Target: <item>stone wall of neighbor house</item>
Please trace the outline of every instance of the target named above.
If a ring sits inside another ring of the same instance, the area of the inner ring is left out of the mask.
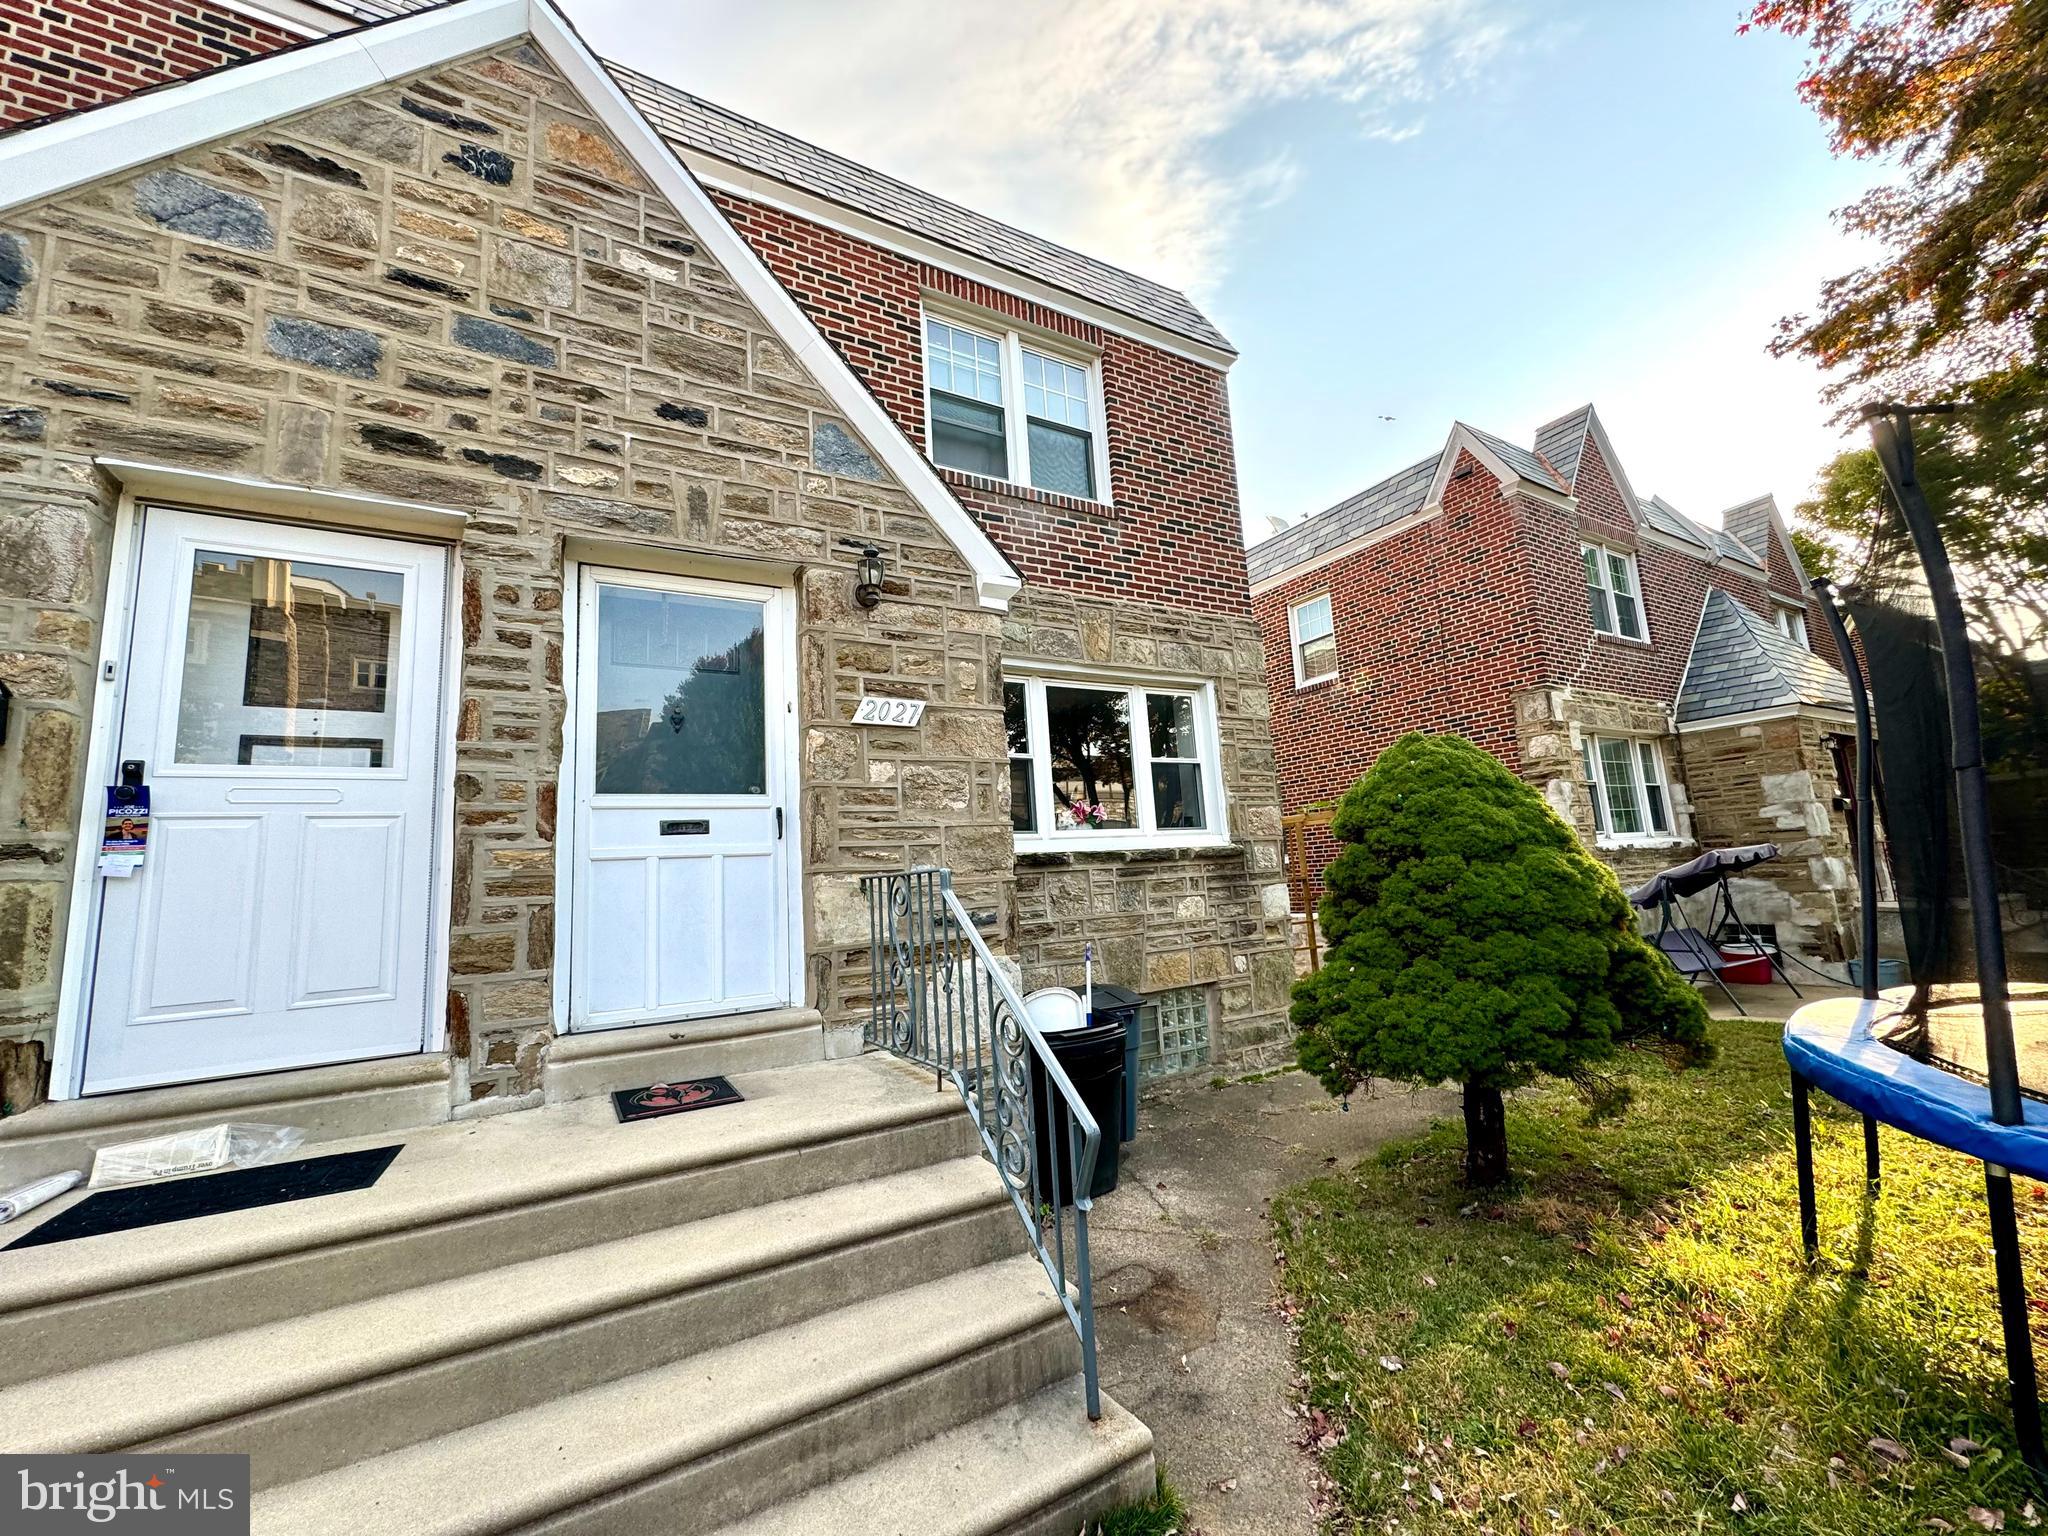
[[[1288,949],[1287,895],[1280,867],[1278,785],[1270,736],[1264,655],[1250,619],[1225,620],[1153,604],[1106,604],[1032,588],[1016,601],[1004,627],[1004,657],[1013,663],[1086,661],[1215,681],[1230,843],[1228,848],[1034,854],[1018,860],[1013,939],[1026,987],[1082,985],[1085,945],[1095,944],[1095,978],[1149,993],[1192,986],[1213,987],[1212,1049],[1214,1061],[1266,1065],[1285,1048],[1291,965]]]
[[[1790,952],[1834,962],[1845,957],[1857,940],[1857,894],[1851,828],[1832,802],[1843,791],[1825,738],[1842,730],[1841,723],[1802,713],[1795,716],[1683,733],[1678,740],[1702,844],[1725,847],[1775,841],[1782,851],[1779,860],[1755,866],[1730,882],[1740,911],[1747,922],[1776,924],[1779,943]]]
[[[147,87],[301,42],[299,35],[269,22],[205,0],[0,0],[0,127],[117,98]]]
[[[1633,888],[1651,875],[1695,854],[1695,813],[1682,770],[1669,704],[1611,691],[1582,688],[1532,688],[1515,694],[1514,706],[1520,743],[1520,775],[1541,793],[1556,812],[1574,826],[1589,849],[1615,872],[1625,888]],[[1672,835],[1649,844],[1600,845],[1595,836],[1590,787],[1585,777],[1580,745],[1584,738],[1600,734],[1656,738],[1662,747],[1669,783]]]
[[[96,453],[443,504],[470,514],[454,596],[462,638],[448,1026],[463,1098],[513,1097],[530,1089],[547,1042],[557,917],[553,902],[563,711],[564,539],[582,536],[771,562],[797,574],[804,777],[798,825],[806,865],[809,996],[841,1013],[865,1004],[863,871],[946,862],[970,891],[1006,892],[1012,860],[998,675],[1002,618],[978,607],[966,565],[806,378],[681,217],[659,199],[538,55],[522,45],[254,130],[0,217],[0,674],[15,692],[14,720],[0,755],[0,1029],[8,1083],[24,1081],[51,1029],[81,781],[115,494]],[[929,699],[920,729],[863,733],[844,724],[863,690]],[[877,543],[890,571],[885,600],[871,612],[853,605],[846,536]]]

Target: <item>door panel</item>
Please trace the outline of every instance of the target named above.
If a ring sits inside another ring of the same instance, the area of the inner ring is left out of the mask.
[[[140,762],[153,802],[149,848],[131,878],[103,878],[84,1077],[87,1093],[419,1051],[426,1034],[446,550],[429,545],[154,507],[145,511],[117,760]]]
[[[777,589],[592,569],[585,574],[579,609],[576,911],[571,968],[571,1027],[596,1028],[778,1006],[790,999],[786,749],[790,707],[785,680],[792,640],[787,597]]]
[[[395,993],[395,941],[400,912],[403,816],[345,817],[320,815],[303,817],[300,842],[294,1008],[354,1000],[390,999]],[[350,891],[355,899],[344,904],[326,900],[325,892]]]

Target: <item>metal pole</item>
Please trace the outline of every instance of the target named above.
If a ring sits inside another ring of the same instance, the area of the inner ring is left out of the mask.
[[[1870,420],[1873,445],[1893,495],[1914,542],[1927,579],[1943,657],[1966,886],[1970,904],[1992,1113],[1998,1124],[2019,1124],[2023,1116],[2016,1066],[1982,752],[1977,689],[1964,614],[1939,527],[1916,476],[1910,416],[1906,406],[1875,408]]]
[[[1881,1169],[1877,1120],[1866,1113],[1863,1117],[1863,1128],[1866,1182],[1869,1191],[1873,1196],[1879,1192],[1881,1183]]]
[[[1809,1084],[1802,1075],[1795,1071],[1791,1074],[1797,1179],[1803,1253],[1809,1266],[1817,1261],[1818,1254],[1817,1212],[1814,1172]]]
[[[2041,1407],[2030,1332],[2025,1284],[2009,1171],[1998,1165],[1985,1163],[1985,1176],[2001,1319],[2015,1432],[2025,1462],[2039,1476],[2048,1476],[2048,1451],[2044,1451]]]
[[[1810,584],[1837,646],[1851,691],[1857,746],[1854,786],[1855,802],[1855,835],[1860,915],[1860,964],[1862,996],[1869,1001],[1877,999],[1878,921],[1875,878],[1874,735],[1869,697],[1863,671],[1828,578],[1815,577]]]

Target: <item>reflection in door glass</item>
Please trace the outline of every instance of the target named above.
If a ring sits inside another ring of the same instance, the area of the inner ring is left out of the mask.
[[[611,795],[763,794],[766,789],[766,740],[762,603],[600,584],[598,588],[596,693],[594,735],[595,793]]]
[[[179,705],[175,759],[177,763],[332,768],[393,767],[399,646],[404,591],[402,573],[200,549],[194,554]]]

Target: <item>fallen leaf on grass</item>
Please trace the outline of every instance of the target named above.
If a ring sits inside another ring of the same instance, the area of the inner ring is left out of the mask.
[[[1746,1499],[1742,1493],[1738,1492],[1732,1498],[1730,1506],[1731,1511],[1737,1513],[1745,1513],[1749,1507]]]
[[[1379,1362],[1383,1369],[1390,1373],[1400,1372],[1404,1367],[1404,1362],[1398,1357],[1390,1355],[1380,1356]]]
[[[1970,1456],[1962,1453],[1950,1446],[1940,1448],[1942,1455],[1957,1467],[1964,1469],[1969,1468],[1972,1464]]]
[[[1533,1438],[1538,1430],[1538,1425],[1532,1418],[1524,1417],[1518,1421],[1516,1429],[1517,1435],[1523,1438]]]
[[[1958,1436],[1952,1438],[1948,1443],[1948,1449],[1960,1454],[1972,1454],[1983,1449],[1982,1445],[1966,1437]]]
[[[1873,1436],[1866,1442],[1867,1448],[1895,1463],[1903,1463],[1911,1459],[1911,1452],[1904,1446],[1895,1440],[1881,1436]]]
[[[1550,1361],[1547,1367],[1553,1376],[1560,1380],[1568,1380],[1570,1374],[1568,1369],[1563,1363],[1556,1361]]]
[[[2006,1527],[2003,1512],[1978,1506],[1970,1506],[1966,1512],[1970,1520],[1981,1528],[1988,1531],[2001,1531]]]

